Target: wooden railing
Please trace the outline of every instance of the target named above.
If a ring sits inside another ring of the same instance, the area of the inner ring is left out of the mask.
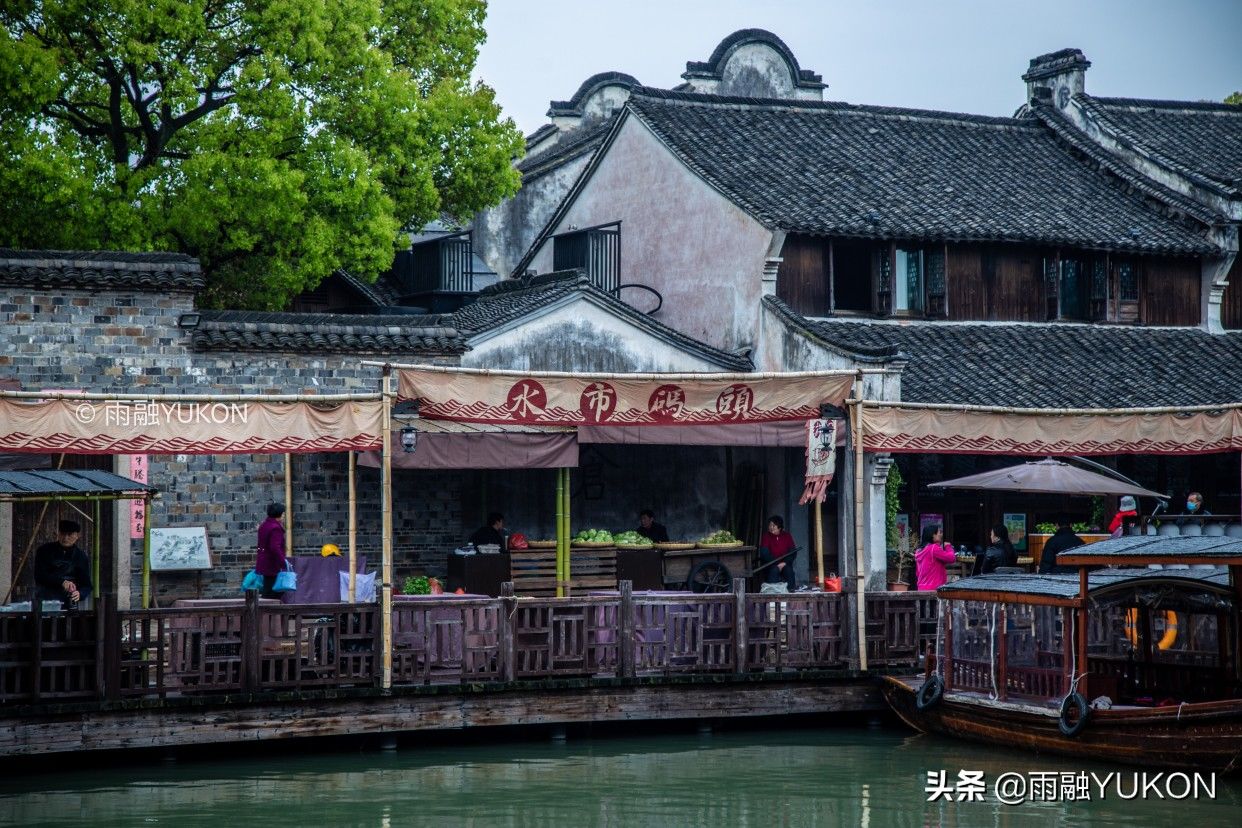
[[[839,593],[754,594],[737,581],[732,594],[633,594],[627,581],[618,593],[574,598],[517,598],[508,590],[501,598],[442,598],[396,603],[393,610],[392,673],[394,686],[496,682],[558,677],[615,677],[836,668],[848,667],[852,650],[847,597]],[[104,605],[98,613],[0,614],[0,703],[90,698],[122,699],[377,685],[381,661],[380,614],[376,604],[266,605],[252,592],[238,606],[111,611]],[[869,667],[914,665],[936,629],[936,599],[933,593],[881,593],[867,596]]]

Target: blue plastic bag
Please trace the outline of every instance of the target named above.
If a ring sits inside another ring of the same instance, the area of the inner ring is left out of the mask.
[[[291,563],[286,559],[286,569],[277,574],[275,583],[273,587],[274,592],[296,591],[297,587],[297,576],[292,567]]]
[[[258,590],[262,590],[264,583],[263,576],[259,575],[256,570],[252,570],[244,576],[241,587],[242,591]]]

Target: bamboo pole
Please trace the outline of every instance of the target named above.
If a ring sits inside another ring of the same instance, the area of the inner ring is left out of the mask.
[[[348,454],[348,505],[349,509],[348,518],[349,523],[348,532],[349,575],[348,580],[348,601],[353,604],[356,599],[356,580],[357,566],[356,545],[357,523],[356,494],[356,453],[351,450]]]
[[[382,421],[381,503],[382,519],[381,524],[382,544],[381,629],[383,651],[382,656],[381,689],[388,690],[392,686],[392,572],[393,566],[392,507],[391,371],[385,366],[381,380],[382,408]]]
[[[349,402],[376,402],[380,400],[380,394],[360,394],[354,393],[332,394],[241,394],[220,395],[200,394],[149,394],[127,393],[120,394],[89,392],[79,393],[0,390],[0,398],[47,400],[138,402],[197,402],[214,403],[237,402],[277,402],[281,403],[304,402],[328,405]]]
[[[816,551],[818,584],[823,588],[825,576],[822,509],[822,504],[817,497],[814,501],[814,511],[815,547]]]
[[[144,499],[144,526],[142,572],[142,609],[150,608],[151,553],[150,539],[151,501],[149,497]]]
[[[292,454],[286,453],[284,457],[284,497],[286,509],[285,514],[285,544],[286,554],[291,558],[294,554],[294,520],[292,496]]]
[[[717,381],[732,380],[750,382],[767,379],[798,379],[849,376],[856,376],[861,373],[870,375],[901,374],[899,369],[850,369],[792,372],[759,372],[743,373],[729,372],[707,373],[589,373],[557,371],[543,371],[535,372],[458,367],[454,366],[414,364],[395,364],[363,359],[360,364],[365,366],[382,367],[392,370],[416,370],[420,372],[430,373],[525,379],[533,377],[581,379],[585,376],[615,378],[630,381]]]
[[[556,483],[556,560],[556,597],[563,597],[564,567],[564,552],[566,544],[564,517],[564,468],[558,468]]]
[[[864,468],[863,435],[862,383],[860,377],[857,383],[859,399],[852,400],[854,464],[854,517],[856,616],[855,621],[859,655],[859,669],[867,670],[867,662],[865,618],[865,566],[863,522]]]
[[[100,577],[101,573],[101,564],[100,559],[101,549],[100,526],[101,506],[97,499],[93,504],[93,529],[92,580],[93,592],[96,597],[101,593]]]
[[[1168,407],[1095,409],[1069,408],[1027,408],[944,403],[933,403],[868,399],[862,401],[868,406],[878,408],[891,408],[915,410],[938,410],[943,411],[1052,416],[1105,416],[1177,414],[1219,412],[1242,409],[1242,403],[1235,402],[1219,404]]]
[[[564,591],[565,595],[569,595],[571,591],[570,586],[572,575],[572,527],[571,520],[572,516],[571,509],[571,469],[567,466],[564,470],[564,491],[563,495],[564,505],[564,529],[565,545],[563,569]]]

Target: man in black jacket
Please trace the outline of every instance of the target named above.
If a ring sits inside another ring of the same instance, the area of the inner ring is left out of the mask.
[[[82,529],[76,522],[64,520],[59,523],[57,540],[40,546],[35,552],[34,573],[37,600],[60,600],[68,607],[76,607],[92,593],[90,560],[86,553],[76,545]]]
[[[1042,552],[1039,567],[1039,574],[1071,574],[1076,572],[1076,568],[1056,565],[1056,554],[1084,545],[1084,541],[1075,534],[1067,517],[1059,516],[1057,520],[1057,530],[1047,541]]]

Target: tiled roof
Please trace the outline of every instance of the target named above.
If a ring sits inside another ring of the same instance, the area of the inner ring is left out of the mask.
[[[594,125],[581,126],[560,142],[552,145],[547,149],[526,157],[517,163],[516,167],[522,174],[525,183],[583,154],[595,151],[602,144],[618,116],[614,115]]]
[[[451,325],[451,319],[436,315],[378,315],[228,311],[203,311],[192,336],[193,348],[200,351],[253,351],[319,353],[359,352],[380,354],[457,355],[469,349],[465,340]]]
[[[550,272],[525,279],[506,279],[481,291],[476,301],[460,309],[451,315],[454,326],[465,334],[475,334],[489,331],[536,311],[574,294],[588,295],[610,312],[676,347],[733,371],[748,371],[754,368],[749,359],[738,354],[717,349],[667,326],[612,295],[596,288],[580,270]]]
[[[1105,125],[1112,128],[1122,140],[1164,160],[1182,172],[1202,176],[1237,195],[1242,188],[1242,106],[1203,102],[1187,102],[1093,97],[1080,94],[1074,99]]]
[[[1124,189],[1115,178],[1080,162],[1038,121],[811,101],[764,101],[642,89],[632,94],[628,107],[691,169],[766,225],[794,232],[871,238],[1003,241],[1062,244],[1094,249],[1146,252],[1206,253],[1216,250],[1201,233],[1173,222]]]
[[[112,289],[151,291],[198,291],[204,283],[199,261],[189,256],[173,253],[137,253],[110,251],[77,251],[17,250],[0,248],[0,284],[29,286],[41,288]]]
[[[860,349],[873,355],[886,349],[909,358],[901,377],[902,401],[1021,407],[1093,408],[1204,405],[1242,402],[1242,332],[1211,334],[1196,328],[1152,328],[1074,324],[1048,324],[913,322],[866,322],[835,319],[802,321],[818,337],[844,350]]]

